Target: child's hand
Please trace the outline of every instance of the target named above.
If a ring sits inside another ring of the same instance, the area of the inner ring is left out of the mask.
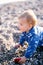
[[[21,58],[22,57],[17,57],[19,58],[15,58],[12,60],[16,63],[20,63],[19,62]]]
[[[26,57],[24,56],[22,57],[21,58],[19,61],[20,64],[25,63],[26,59]]]
[[[26,57],[24,55],[23,57],[19,57],[14,59],[15,64],[16,63],[20,63],[21,64],[25,63],[26,59]]]
[[[16,48],[20,47],[20,44],[18,44],[13,47]]]

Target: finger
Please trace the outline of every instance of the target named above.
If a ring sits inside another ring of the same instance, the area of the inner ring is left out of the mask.
[[[18,62],[21,64],[23,64],[23,61],[21,60]]]
[[[19,62],[19,64],[24,64],[21,62]]]
[[[19,62],[20,63],[22,63],[21,59]]]

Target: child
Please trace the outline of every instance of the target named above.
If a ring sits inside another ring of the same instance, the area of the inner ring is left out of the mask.
[[[18,45],[15,46],[18,47],[21,45],[22,47],[25,40],[26,41],[28,42],[28,47],[23,57],[22,56],[19,62],[19,63],[23,63],[27,60],[26,59],[31,57],[35,52],[38,46],[43,46],[43,28],[38,26],[37,25],[37,19],[33,11],[29,9],[30,10],[28,10],[24,12],[22,13],[24,14],[22,14],[18,17],[19,21],[19,28],[22,34],[21,33],[20,42]]]

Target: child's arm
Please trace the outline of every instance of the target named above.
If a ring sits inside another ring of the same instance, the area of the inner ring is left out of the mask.
[[[30,58],[36,50],[37,47],[39,42],[39,36],[36,35],[32,37],[30,41],[29,45],[26,52],[24,56],[27,58]]]
[[[25,37],[23,32],[20,37],[19,43],[22,47],[25,40]]]
[[[22,47],[25,40],[25,37],[23,33],[22,33],[20,37],[19,44],[16,44],[15,47],[16,48],[20,47],[21,45]]]

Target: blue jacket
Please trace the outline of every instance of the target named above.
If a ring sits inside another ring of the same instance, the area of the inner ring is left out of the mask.
[[[20,44],[23,45],[24,45],[24,41],[27,41],[28,43],[28,47],[24,55],[26,58],[30,58],[36,50],[37,47],[43,45],[43,28],[38,26],[36,26],[32,27],[28,32],[23,32],[20,37]]]

